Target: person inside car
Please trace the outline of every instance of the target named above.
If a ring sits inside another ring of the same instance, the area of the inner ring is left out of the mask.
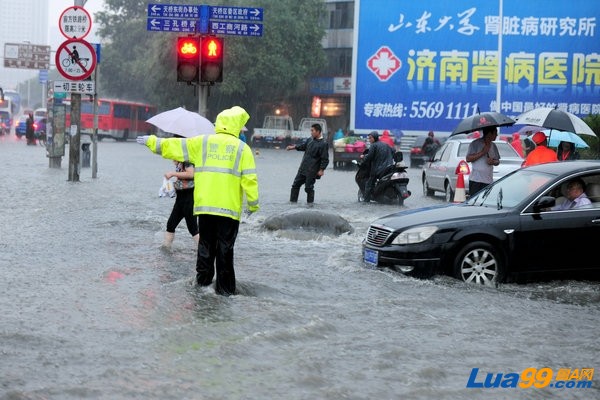
[[[576,208],[586,208],[591,206],[591,200],[587,196],[585,192],[586,186],[584,181],[580,178],[575,178],[567,183],[566,190],[566,199],[561,203],[551,208],[550,210],[555,211],[559,211],[571,209]]]

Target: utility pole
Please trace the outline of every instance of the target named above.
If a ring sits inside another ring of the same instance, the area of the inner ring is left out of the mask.
[[[97,83],[97,79],[98,65],[97,63],[94,73],[94,82],[93,109],[93,113],[94,117],[93,122],[92,147],[92,178],[97,178],[97,172],[98,168],[97,163],[97,152],[98,130],[98,104]]]
[[[71,125],[69,128],[69,166],[68,181],[79,182],[80,180],[80,141],[81,131],[80,127],[81,93],[71,93],[71,102],[70,121]]]
[[[71,93],[71,102],[70,121],[71,125],[69,128],[69,168],[68,181],[79,182],[80,180],[80,149],[81,127],[81,93]],[[81,7],[83,8],[87,0],[74,0],[74,6]]]

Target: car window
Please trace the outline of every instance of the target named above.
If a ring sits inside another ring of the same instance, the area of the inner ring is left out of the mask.
[[[579,178],[583,179],[586,187],[585,190],[586,197],[588,197],[592,203],[592,205],[586,207],[600,208],[600,175],[595,174],[591,175],[580,175]],[[542,194],[545,196],[550,196],[555,198],[557,207],[563,202],[569,200],[567,199],[568,193],[567,186],[573,177],[570,177],[562,180]],[[567,209],[559,211],[571,211],[571,209]],[[544,210],[548,212],[552,210]]]
[[[556,177],[550,174],[525,170],[518,170],[517,173],[512,173],[502,178],[467,200],[468,204],[476,206],[482,206],[502,208],[511,208],[516,206],[540,188]]]
[[[444,145],[440,147],[435,153],[432,160],[434,161],[438,161],[441,160],[444,152],[447,147],[447,145]]]
[[[516,151],[512,146],[512,145],[506,142],[502,142],[502,143],[495,142],[499,152],[501,158],[505,158],[520,157],[518,153]]]
[[[452,151],[453,147],[454,147],[452,143],[446,143],[443,148],[443,154],[441,154],[441,158],[443,162],[447,162],[451,157],[452,155]]]
[[[460,145],[458,151],[458,157],[461,158],[465,158],[467,154],[468,148],[470,144],[470,142],[466,143],[460,143]]]
[[[411,147],[422,147],[425,141],[426,137],[420,136],[418,136],[413,143],[413,146]]]

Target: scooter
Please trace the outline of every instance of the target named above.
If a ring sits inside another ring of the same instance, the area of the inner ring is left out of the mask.
[[[374,186],[371,199],[379,203],[392,204],[397,204],[403,207],[404,201],[412,194],[407,188],[409,180],[407,171],[407,167],[403,162],[403,153],[399,151],[394,154],[394,164],[386,168],[386,169],[377,180]],[[358,193],[358,201],[363,203],[365,196],[365,186],[369,176],[369,168],[361,161],[352,161],[358,168],[355,178],[355,180],[359,188]]]

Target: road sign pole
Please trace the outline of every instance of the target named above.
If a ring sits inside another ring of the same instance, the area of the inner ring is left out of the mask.
[[[92,147],[92,178],[97,178],[97,152],[98,130],[98,96],[96,88],[94,91],[93,102],[94,100],[93,109],[94,117],[93,124]],[[97,79],[97,74],[99,65],[98,63],[94,71],[94,83]],[[95,84],[95,89],[97,86]]]
[[[69,170],[68,181],[79,182],[80,180],[80,116],[81,98],[81,94],[72,92],[71,97],[70,125],[69,130]]]

